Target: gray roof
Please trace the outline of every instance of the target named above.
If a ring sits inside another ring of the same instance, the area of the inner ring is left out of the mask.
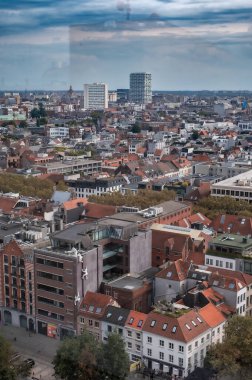
[[[52,239],[57,239],[75,244],[81,242],[83,238],[86,233],[96,227],[94,223],[80,223],[69,227],[61,231],[57,232],[52,235]]]
[[[102,321],[116,325],[120,326],[124,326],[128,317],[130,310],[113,306],[108,306],[104,315],[102,319]]]
[[[59,191],[55,190],[53,194],[51,200],[52,201],[56,203],[60,203],[61,204],[65,202],[70,200],[71,198],[71,193],[67,191]]]

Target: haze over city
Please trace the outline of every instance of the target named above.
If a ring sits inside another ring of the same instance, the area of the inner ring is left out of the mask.
[[[110,89],[129,87],[129,72],[146,71],[152,73],[154,90],[238,89],[250,90],[252,86],[251,67],[252,59],[251,39],[252,29],[251,25],[252,3],[247,0],[221,1],[207,0],[203,1],[183,0],[168,1],[164,0],[106,1],[97,0],[87,1],[73,0],[55,1],[25,0],[21,2],[12,0],[0,2],[0,44],[2,52],[0,66],[0,85],[3,90],[45,89],[60,90],[68,88],[71,83],[75,89],[82,89],[83,83],[102,81],[108,83]]]

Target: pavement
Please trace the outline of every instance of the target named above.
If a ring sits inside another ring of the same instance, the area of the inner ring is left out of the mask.
[[[55,380],[53,367],[52,362],[54,356],[60,344],[60,341],[38,334],[29,333],[25,329],[18,327],[10,326],[12,325],[4,326],[2,325],[0,328],[0,334],[6,338],[12,345],[14,351],[20,353],[23,359],[30,358],[34,359],[35,365],[32,369],[31,376],[40,380]]]

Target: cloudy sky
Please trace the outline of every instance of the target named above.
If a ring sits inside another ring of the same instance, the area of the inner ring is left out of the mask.
[[[67,89],[71,83],[74,89],[81,89],[83,84],[98,81],[108,82],[110,89],[123,88],[128,87],[129,73],[135,71],[145,71],[153,73],[153,89],[160,90],[243,89],[252,90],[252,0],[0,0],[0,89]]]

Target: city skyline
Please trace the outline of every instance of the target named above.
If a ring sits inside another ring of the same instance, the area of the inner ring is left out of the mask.
[[[4,90],[41,89],[64,90],[71,84],[77,89],[81,89],[83,83],[102,82],[108,83],[109,89],[129,88],[129,72],[145,71],[152,73],[153,89],[160,90],[252,90],[251,65],[251,39],[252,29],[251,24],[252,4],[247,0],[237,0],[229,4],[224,1],[206,1],[201,3],[190,0],[182,0],[166,1],[162,0],[134,1],[85,1],[65,0],[63,5],[61,1],[37,0],[26,0],[21,3],[13,0],[10,7],[9,2],[2,2],[0,9],[1,32],[0,43],[2,50],[0,88]]]

